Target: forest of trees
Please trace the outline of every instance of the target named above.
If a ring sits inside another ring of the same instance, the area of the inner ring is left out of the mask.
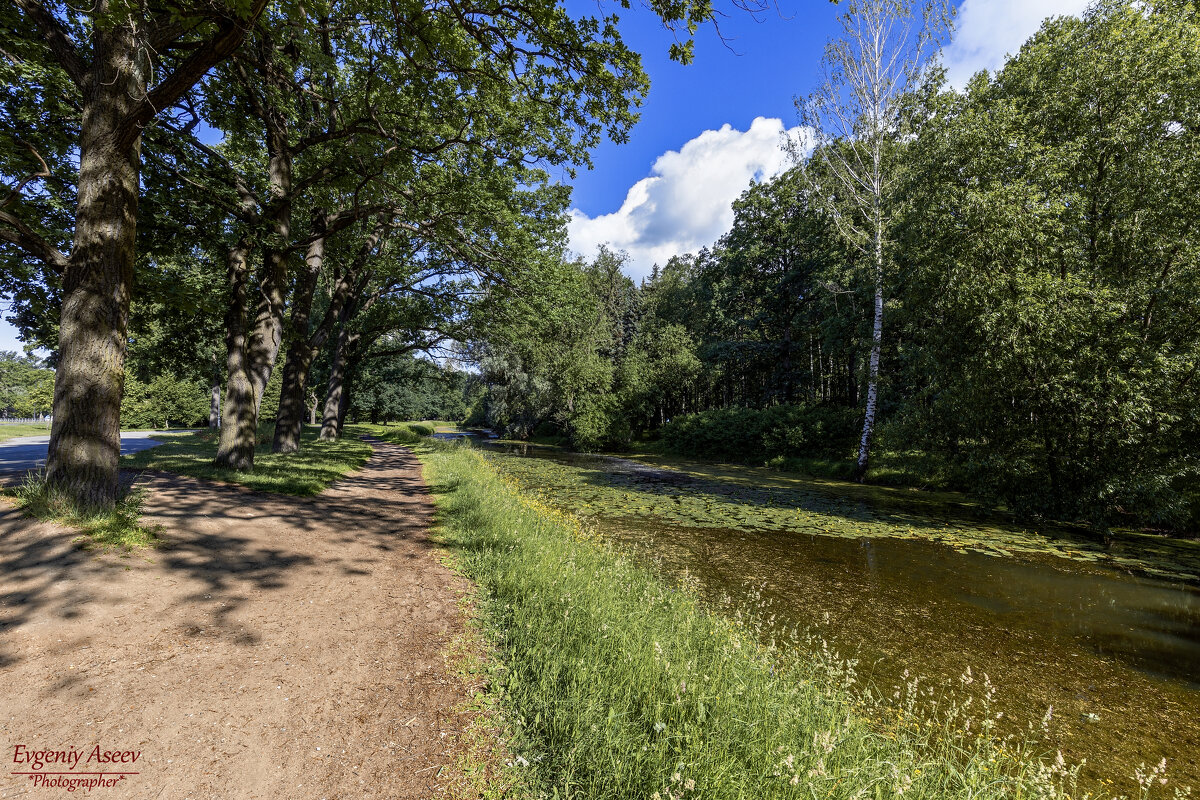
[[[316,392],[323,437],[336,437],[348,409],[354,377],[369,361],[429,352],[463,337],[471,303],[497,285],[510,291],[538,278],[541,263],[562,237],[568,188],[548,180],[550,167],[571,173],[603,137],[624,140],[648,87],[638,56],[622,43],[615,16],[574,16],[558,2],[401,4],[364,0],[213,0],[129,4],[104,0],[82,8],[57,0],[17,0],[0,8],[0,177],[0,287],[24,342],[50,352],[56,376],[46,482],[82,506],[111,507],[116,500],[120,423],[158,383],[209,385],[212,422],[220,421],[219,466],[252,470],[258,423],[275,418],[273,450],[293,452]],[[647,5],[676,37],[669,54],[677,61],[690,61],[695,28],[720,14],[708,0],[651,0]]]
[[[0,418],[39,418],[49,414],[52,405],[54,373],[43,365],[38,358],[0,351]]]
[[[873,339],[880,330],[877,453],[921,455],[929,480],[966,489],[1025,515],[1083,521],[1101,528],[1117,524],[1194,528],[1200,520],[1200,213],[1200,20],[1191,2],[1107,0],[1082,17],[1050,20],[996,75],[978,74],[962,92],[950,89],[934,74],[904,95],[887,125],[886,255],[877,274],[873,247],[861,248],[843,232],[854,205],[824,147],[853,153],[855,141],[831,137],[780,178],[750,186],[736,204],[733,229],[711,248],[672,259],[639,285],[622,274],[620,253],[562,264],[564,289],[554,302],[518,304],[493,314],[478,358],[490,390],[479,416],[517,436],[555,435],[582,449],[625,447],[638,438],[659,437],[672,452],[744,460],[828,457],[844,460],[848,476],[861,453]]]
[[[557,435],[579,449],[617,448],[648,437],[677,452],[725,458],[845,460],[848,475],[868,479],[881,454],[918,454],[939,479],[1028,514],[1107,525],[1128,521],[1167,528],[1196,525],[1200,443],[1196,373],[1200,365],[1200,259],[1195,202],[1200,185],[1200,22],[1191,0],[1100,0],[1081,18],[1051,19],[996,75],[981,74],[956,92],[926,57],[940,37],[900,36],[898,57],[855,71],[863,48],[830,49],[826,85],[797,105],[816,149],[793,142],[794,169],[743,193],[730,232],[708,250],[675,256],[638,285],[622,272],[623,254],[606,250],[574,262],[564,257],[568,191],[548,170],[584,167],[600,138],[625,139],[648,86],[637,55],[622,43],[615,18],[573,17],[557,2],[398,5],[367,0],[98,4],[84,10],[53,0],[18,0],[1,8],[0,111],[0,285],[24,340],[49,352],[56,375],[47,480],[84,505],[111,505],[116,495],[120,426],[220,423],[219,466],[252,470],[259,424],[273,421],[273,450],[297,451],[304,421],[320,422],[322,438],[337,438],[346,418],[467,417],[517,436]],[[648,3],[669,28],[690,32],[722,13],[706,0]],[[857,24],[890,4],[851,2],[850,17]],[[691,59],[686,36],[670,48],[677,61]],[[438,365],[474,363],[477,376]]]

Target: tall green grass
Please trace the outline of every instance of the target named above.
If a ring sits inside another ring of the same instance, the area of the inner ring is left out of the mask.
[[[440,535],[480,591],[476,609],[495,650],[491,688],[508,713],[513,737],[508,745],[536,794],[561,798],[746,798],[1058,798],[1076,795],[1076,772],[1058,759],[1035,759],[1033,745],[995,738],[987,679],[965,674],[955,692],[932,697],[915,681],[884,701],[856,685],[853,665],[818,647],[804,647],[795,631],[780,635],[755,611],[706,608],[687,585],[668,585],[652,571],[598,541],[574,519],[523,494],[469,447],[420,447],[437,506]],[[1143,795],[1158,779],[1145,777]]]
[[[31,473],[16,487],[6,491],[26,515],[76,528],[83,534],[82,541],[86,546],[104,549],[121,549],[126,550],[157,546],[159,542],[157,527],[144,525],[140,519],[145,494],[140,490],[134,489],[123,494],[111,509],[81,508],[64,492],[48,484],[43,473]]]

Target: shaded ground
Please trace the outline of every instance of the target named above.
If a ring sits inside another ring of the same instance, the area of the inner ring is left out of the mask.
[[[32,749],[118,750],[141,751],[137,765],[77,766],[76,770],[135,771],[114,788],[95,788],[90,796],[154,798],[412,798],[433,796],[466,720],[456,713],[463,691],[447,674],[442,653],[462,625],[455,601],[467,585],[438,562],[427,532],[431,508],[416,459],[396,445],[380,444],[365,468],[316,498],[279,497],[172,475],[148,476],[147,520],[164,526],[165,547],[125,557],[89,554],[75,547],[72,532],[21,518],[11,507],[0,507],[0,631],[0,741],[7,766],[0,776],[0,797],[60,795],[65,789],[32,789],[27,777],[10,775],[16,744]]]

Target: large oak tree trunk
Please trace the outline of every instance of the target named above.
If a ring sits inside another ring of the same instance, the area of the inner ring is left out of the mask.
[[[326,394],[320,435],[320,439],[330,441],[339,438],[345,413],[343,405],[345,396],[345,380],[347,341],[349,335],[344,332],[339,337],[332,364]]]
[[[84,507],[112,507],[118,495],[118,462],[120,451],[120,406],[123,389],[129,303],[134,266],[141,137],[124,131],[124,125],[147,92],[146,70],[138,62],[137,33],[131,26],[118,24],[94,34],[96,63],[84,88],[76,222],[72,252],[64,275],[52,427],[46,466],[47,481]]]
[[[283,371],[279,405],[272,442],[272,453],[287,453],[299,451],[300,446],[300,437],[305,409],[305,393],[311,360],[308,356],[308,347],[303,343],[293,343],[288,351]]]
[[[336,440],[340,435],[345,416],[348,395],[346,391],[346,379],[349,356],[357,341],[359,334],[349,329],[349,313],[343,313],[343,317],[334,351],[326,393],[320,438],[324,440]],[[348,305],[343,312],[350,310]]]
[[[386,219],[382,218],[362,243],[352,265],[341,273],[333,286],[329,304],[320,323],[309,333],[313,295],[324,258],[326,239],[323,235],[313,241],[306,254],[307,270],[295,293],[291,323],[292,339],[285,364],[273,446],[273,452],[294,452],[299,449],[305,395],[310,368],[328,337],[335,322],[340,320],[343,330],[349,317],[341,313],[354,295],[360,294],[370,277],[370,272],[362,272],[386,230]],[[320,211],[314,225],[316,232],[323,234],[329,219]],[[369,300],[356,310],[363,311],[372,304]]]
[[[253,388],[247,364],[247,334],[246,330],[248,266],[248,244],[244,239],[229,251],[228,258],[228,269],[230,288],[230,304],[226,318],[227,376],[224,411],[215,463],[219,466],[232,469],[247,470],[252,468],[255,442],[255,416],[246,412],[254,407]]]
[[[218,466],[246,471],[253,469],[259,407],[265,387],[270,378],[281,343],[287,283],[287,244],[290,239],[292,164],[283,125],[269,125],[268,138],[270,190],[273,198],[263,219],[269,224],[271,246],[265,248],[254,324],[249,335],[228,336],[228,372],[224,422],[217,454],[214,463]],[[227,331],[244,330],[247,299],[245,285],[246,269],[243,255],[241,273],[240,302],[231,297],[231,310],[227,320]],[[240,310],[242,315],[235,321],[234,314]]]
[[[305,256],[306,266],[294,292],[290,324],[291,332],[282,378],[279,403],[271,451],[279,454],[299,451],[305,401],[305,393],[310,366],[315,356],[309,333],[310,319],[315,290],[323,262],[325,249],[324,212],[318,212],[314,220],[317,238],[309,245]]]

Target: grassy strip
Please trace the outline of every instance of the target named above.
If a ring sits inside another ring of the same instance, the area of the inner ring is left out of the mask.
[[[983,798],[1064,797],[1074,793],[1074,770],[1029,757],[1029,747],[989,736],[986,681],[963,676],[979,693],[974,708],[984,707],[982,721],[965,722],[965,698],[943,698],[942,711],[926,717],[916,699],[925,691],[914,683],[900,700],[872,701],[853,685],[853,665],[830,655],[795,658],[795,643],[776,649],[754,616],[707,611],[687,587],[670,587],[649,571],[590,537],[577,521],[526,496],[496,473],[480,453],[464,447],[428,445],[419,449],[438,507],[440,533],[468,576],[479,584],[478,611],[495,651],[491,692],[498,696],[513,722],[512,750],[542,796],[597,798],[884,798]]]
[[[32,436],[42,436],[49,435],[50,431],[50,423],[21,423],[19,424],[10,424],[0,425],[0,442],[14,438]]]
[[[122,468],[160,470],[207,479],[239,483],[255,490],[291,495],[308,496],[318,494],[337,479],[361,468],[371,456],[371,446],[351,434],[333,442],[319,440],[317,428],[307,428],[302,432],[300,452],[288,454],[270,453],[270,432],[260,432],[255,457],[254,472],[244,472],[219,468],[212,464],[217,448],[217,433],[208,430],[180,436],[172,436],[163,445],[121,458]]]
[[[84,545],[107,549],[135,549],[156,546],[159,540],[156,527],[141,525],[140,518],[144,495],[136,489],[125,494],[112,509],[102,511],[81,509],[60,491],[48,486],[43,474],[31,473],[23,483],[5,493],[14,498],[18,506],[26,515],[79,529],[84,536]]]
[[[415,445],[423,443],[427,437],[432,436],[435,430],[433,423],[423,422],[405,422],[388,424],[370,424],[364,423],[350,424],[346,426],[346,434],[355,437],[366,435],[371,436],[395,443],[406,445]]]

